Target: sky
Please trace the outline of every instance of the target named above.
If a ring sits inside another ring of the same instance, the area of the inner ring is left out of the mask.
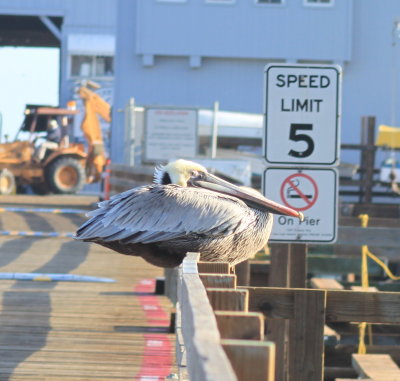
[[[8,134],[10,140],[13,140],[24,118],[24,110],[26,104],[42,104],[58,106],[59,102],[59,49],[55,48],[26,48],[2,47],[0,50],[0,112],[2,116],[1,141],[4,142],[4,135]]]

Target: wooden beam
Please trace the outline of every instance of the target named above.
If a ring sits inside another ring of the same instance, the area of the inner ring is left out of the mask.
[[[275,345],[271,342],[262,342],[247,340],[230,340],[224,339],[221,341],[224,349],[230,361],[238,379],[238,381],[248,381],[252,380],[263,381],[275,381],[275,371],[274,367],[275,363]],[[221,380],[225,380],[225,378],[221,378]]]
[[[209,274],[201,273],[203,274],[199,274],[199,276],[204,285],[205,288],[236,288],[236,275],[234,274]]]
[[[351,367],[335,367],[331,366],[329,367],[325,367],[324,370],[324,378],[327,380],[331,380],[336,378],[353,378],[353,381],[357,378],[357,374],[355,370]]]
[[[189,258],[185,258],[180,269],[180,277],[178,294],[182,317],[182,332],[187,353],[187,363],[189,375],[191,380],[223,379],[232,381],[237,380],[232,367],[226,356],[224,351],[221,346],[219,333],[216,320],[207,296],[206,291],[197,273],[197,261],[188,254]]]
[[[260,313],[229,312],[223,311],[215,311],[215,314],[221,338],[226,339],[262,340],[264,340],[264,316]]]
[[[271,265],[269,277],[269,285],[275,287],[306,287],[307,263],[306,256],[307,250],[307,246],[303,244],[277,244],[271,246]],[[276,343],[277,352],[276,357],[276,374],[277,380],[285,380],[288,376],[288,353],[289,349],[288,344],[291,340],[290,335],[295,333],[290,330],[289,322],[282,320],[268,320],[268,338]]]
[[[289,244],[271,244],[271,260],[269,277],[269,281],[268,285],[271,287],[289,287],[289,259],[290,255],[289,250]]]
[[[327,358],[331,364],[348,364],[351,359],[351,355],[358,352],[358,344],[339,344],[335,346],[330,346],[325,348],[325,358]],[[400,353],[398,345],[366,345],[366,350],[368,354],[385,354],[390,355],[393,360],[396,364],[400,365]]]
[[[375,132],[376,118],[373,116],[362,116],[361,135],[361,143],[366,147],[361,153],[361,166],[360,177],[365,183],[364,187],[360,187],[360,189],[363,193],[363,197],[360,197],[360,203],[368,203],[372,202],[372,186],[374,170],[375,158],[375,147],[374,143],[375,137]]]
[[[400,370],[389,355],[383,354],[352,354],[352,364],[357,372],[361,377],[370,378],[377,381],[389,381],[400,380]]]
[[[311,287],[317,289],[323,289],[342,290],[345,288],[339,282],[334,279],[326,278],[320,278],[314,277],[310,279],[310,281]]]
[[[175,268],[165,268],[164,270],[165,282],[165,295],[171,300],[172,304],[176,304],[178,296],[177,295],[177,288],[179,275],[179,271],[177,267]]]
[[[354,291],[365,291],[374,292],[378,292],[378,290],[377,288],[372,286],[365,288],[361,286],[359,286],[353,285],[355,286],[351,286],[351,290]]]
[[[268,260],[259,260],[257,261],[251,261],[250,264],[250,286],[257,287],[265,287],[269,285],[268,280],[270,272],[270,261]]]
[[[296,290],[294,294],[294,318],[289,321],[289,376],[289,380],[304,381],[321,381],[323,378],[324,354],[324,334],[325,316],[326,292],[322,290],[308,290],[308,293],[303,290]]]
[[[239,289],[235,290],[231,289],[207,288],[206,290],[210,303],[212,307],[215,311],[219,310],[226,311],[241,311],[248,312],[249,294],[247,290]]]
[[[288,344],[289,326],[288,321],[282,320],[269,319],[267,325],[267,338],[276,343],[276,380],[287,380],[288,364]],[[290,283],[290,274],[289,270],[290,258],[290,250],[288,244],[271,244],[270,254],[271,258],[269,269],[268,286],[273,287],[289,287]]]
[[[250,265],[249,260],[247,260],[242,262],[235,266],[235,273],[237,277],[237,282],[238,286],[249,286],[250,284]]]
[[[303,244],[297,244],[293,243],[289,245],[290,254],[289,269],[289,287],[296,288],[306,288],[307,270],[307,245]]]
[[[359,246],[363,245],[388,247],[389,248],[398,248],[399,244],[398,243],[400,232],[400,228],[386,227],[372,227],[366,228],[358,227],[340,226],[338,230],[338,238],[336,244],[345,245],[354,245]]]
[[[327,291],[327,305],[326,312],[327,322],[361,322],[387,324],[400,324],[400,293],[396,292],[379,292],[357,291],[341,291]]]
[[[205,273],[212,274],[210,273],[225,274],[230,274],[231,272],[231,267],[229,263],[227,262],[204,262],[200,261],[197,265],[198,267],[198,271],[200,274]]]
[[[361,274],[361,261],[359,256],[347,256],[341,255],[311,254],[307,257],[309,273],[314,274],[338,274],[340,275],[350,273]],[[375,262],[369,259],[368,264],[369,274],[372,276],[380,276],[384,274],[382,268]],[[360,248],[358,252],[359,254],[361,249]]]
[[[327,293],[326,316],[326,322],[362,322],[388,324],[400,324],[400,293],[392,292],[368,292],[341,290],[323,290]],[[313,290],[305,289],[267,288],[262,288],[246,287],[250,294],[249,305],[250,311],[259,311],[269,318],[280,319],[294,319],[294,297],[296,292],[308,292]]]

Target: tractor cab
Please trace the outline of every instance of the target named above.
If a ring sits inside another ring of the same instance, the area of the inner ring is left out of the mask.
[[[25,118],[13,142],[0,144],[0,176],[7,177],[7,181],[0,182],[0,184],[8,184],[4,187],[0,187],[0,194],[9,194],[15,192],[18,186],[30,185],[36,193],[45,194],[49,192],[60,193],[76,193],[86,184],[86,170],[87,154],[83,144],[70,143],[69,138],[70,133],[69,129],[72,124],[74,115],[78,113],[78,110],[38,105],[27,105],[25,111]],[[37,157],[42,145],[46,141],[48,126],[55,122],[61,130],[60,140],[45,150],[42,157]]]

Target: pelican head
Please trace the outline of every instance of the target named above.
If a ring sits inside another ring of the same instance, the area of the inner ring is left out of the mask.
[[[201,188],[235,197],[245,202],[248,206],[262,211],[281,215],[285,215],[299,218],[302,222],[304,215],[300,212],[270,200],[264,197],[253,189],[244,187],[239,187],[228,182],[216,176],[209,173],[205,167],[197,163],[180,159],[163,166],[156,168],[155,176],[155,183],[163,185],[170,184],[175,184],[184,187],[194,187]]]

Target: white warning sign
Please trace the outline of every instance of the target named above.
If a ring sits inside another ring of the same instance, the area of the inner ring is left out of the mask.
[[[337,230],[337,172],[333,169],[308,169],[270,168],[265,170],[264,175],[264,194],[267,198],[281,203],[296,210],[303,212],[305,218],[303,222],[293,217],[274,215],[274,223],[270,239],[271,242],[298,242],[331,243],[336,240]]]

